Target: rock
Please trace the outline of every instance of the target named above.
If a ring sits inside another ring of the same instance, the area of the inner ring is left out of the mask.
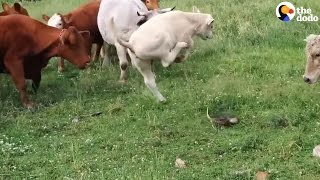
[[[79,118],[77,117],[73,119],[72,118],[72,123],[78,123],[79,122]]]
[[[320,155],[320,145],[318,145],[314,147],[313,152],[313,156],[318,157],[319,159]]]
[[[259,170],[256,174],[255,179],[258,180],[267,180],[268,178],[267,179],[268,175],[268,172],[260,171]]]
[[[186,162],[183,160],[179,158],[177,158],[175,162],[175,167],[180,168],[186,168]]]

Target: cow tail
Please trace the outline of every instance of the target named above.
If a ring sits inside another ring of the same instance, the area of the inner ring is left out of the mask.
[[[112,16],[110,23],[111,31],[113,32],[114,36],[114,37],[119,44],[127,48],[132,52],[134,53],[133,46],[128,42],[130,41],[127,41],[121,38],[119,34],[116,32],[118,32],[115,25],[114,20],[114,19]]]

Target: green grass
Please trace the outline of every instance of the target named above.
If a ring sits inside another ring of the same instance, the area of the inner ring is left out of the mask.
[[[129,71],[129,82],[125,85],[118,83],[119,73],[118,64],[104,70],[97,64],[89,70],[80,71],[68,63],[65,74],[57,74],[56,59],[52,60],[48,68],[43,71],[43,78],[38,94],[29,93],[38,106],[32,112],[21,107],[17,92],[8,75],[0,75],[0,179],[140,179],[253,179],[257,171],[268,171],[271,179],[320,179],[320,161],[312,156],[312,150],[315,145],[320,144],[320,102],[319,85],[306,85],[302,79],[306,60],[303,40],[308,34],[320,32],[319,23],[281,22],[275,17],[275,8],[280,1],[264,0],[253,1],[211,0],[161,0],[161,7],[177,5],[177,9],[188,11],[195,5],[204,12],[213,13],[215,20],[215,39],[208,41],[196,40],[197,48],[186,63],[178,64],[166,69],[156,65],[157,82],[161,92],[169,101],[165,104],[158,103],[146,87],[140,74],[131,67]],[[23,2],[33,17],[39,19],[43,13],[51,15],[59,9],[63,14],[85,2],[81,0],[70,0],[63,3],[59,0],[43,0],[39,2]],[[207,107],[211,115],[226,112],[231,112],[241,119],[239,124],[231,128],[213,128],[206,116]],[[314,15],[320,16],[320,6],[317,0],[301,1],[293,0],[293,4],[312,8]],[[184,170],[173,167],[176,156],[187,161],[189,165]],[[100,116],[85,118],[76,123],[72,122],[73,118],[100,111],[104,113]]]

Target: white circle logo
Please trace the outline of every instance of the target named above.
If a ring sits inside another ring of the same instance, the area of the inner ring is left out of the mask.
[[[295,9],[294,5],[292,3],[288,2],[283,2],[279,4],[276,9],[276,14],[279,19],[285,22],[288,22],[294,18],[296,10]]]

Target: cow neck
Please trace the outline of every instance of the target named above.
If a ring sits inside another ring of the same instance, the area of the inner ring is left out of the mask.
[[[49,58],[57,56],[61,57],[62,45],[63,45],[62,36],[63,32],[64,34],[65,29],[61,29],[63,30],[59,30],[59,32],[55,32],[50,36],[55,39],[49,43],[50,44],[43,46],[45,47],[43,51],[42,52],[43,56]]]

